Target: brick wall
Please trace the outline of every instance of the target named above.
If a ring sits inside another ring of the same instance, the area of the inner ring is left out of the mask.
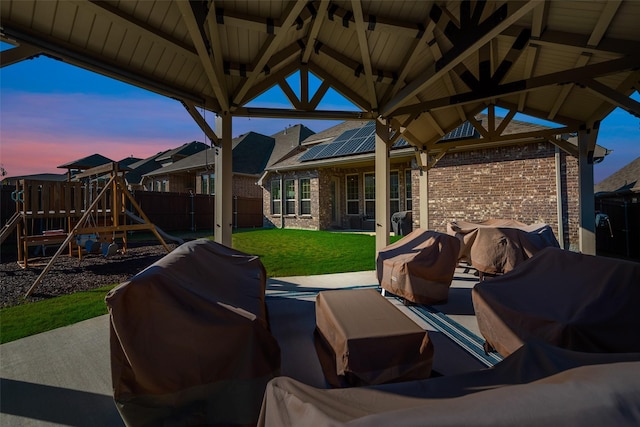
[[[263,222],[265,227],[269,227],[320,230],[320,201],[322,197],[318,198],[319,190],[319,178],[318,171],[314,170],[301,171],[278,174],[273,173],[268,176],[264,183],[263,199],[263,206],[264,218]],[[300,194],[299,181],[302,177],[310,179],[311,193],[311,215],[300,215]],[[296,204],[295,213],[291,214],[284,214],[284,181],[294,179],[296,199],[295,200]],[[271,204],[271,182],[281,180],[281,194],[283,198],[281,210],[281,214],[273,214]]]
[[[263,195],[262,188],[257,183],[257,179],[256,177],[240,175],[234,174],[232,180],[232,187],[233,195],[241,197],[257,198],[261,198]]]
[[[536,143],[517,146],[478,150],[469,152],[447,154],[429,172],[429,228],[446,232],[446,223],[455,220],[478,221],[494,218],[514,219],[528,224],[542,222],[549,224],[558,238],[555,147],[548,143]],[[561,152],[561,177],[564,207],[565,241],[573,247],[577,244],[578,199],[577,192],[577,160]],[[420,214],[416,209],[419,196],[417,188],[419,178],[417,170],[413,175],[414,185],[414,222],[419,224]]]

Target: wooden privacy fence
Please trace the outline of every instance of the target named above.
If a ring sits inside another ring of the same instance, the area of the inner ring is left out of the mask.
[[[46,230],[69,227],[69,219],[80,218],[89,204],[102,188],[94,184],[88,188],[85,184],[78,182],[59,182],[28,180],[23,180],[18,189],[24,193],[18,194],[16,186],[2,186],[1,224],[6,224],[20,205],[20,211],[27,211],[31,221],[28,225],[30,233],[39,233]],[[135,191],[133,197],[152,223],[164,231],[214,230],[214,196],[197,194],[144,191]],[[259,228],[263,226],[262,198],[237,197],[233,198],[233,228]],[[114,199],[109,191],[97,206],[100,212],[108,212]],[[100,223],[106,219],[101,217],[95,219]],[[19,205],[13,198],[19,198]],[[14,235],[8,241],[15,241]]]
[[[215,196],[210,195],[145,191],[135,191],[134,197],[151,222],[165,231],[188,230],[214,230],[214,206]],[[250,198],[234,196],[233,201],[233,228],[259,228],[263,226],[262,198]]]

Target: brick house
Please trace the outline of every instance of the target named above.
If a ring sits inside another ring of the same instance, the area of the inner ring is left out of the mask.
[[[433,162],[428,172],[424,172],[417,165],[415,148],[401,139],[390,149],[390,212],[412,211],[413,227],[420,223],[419,196],[420,174],[428,173],[429,229],[445,232],[447,223],[454,220],[479,221],[492,218],[509,218],[527,223],[542,222],[549,224],[567,249],[578,245],[578,159],[564,151],[572,152],[570,143],[561,150],[549,141],[535,141],[507,147],[451,150]],[[343,229],[375,230],[375,196],[374,145],[369,138],[376,131],[373,122],[344,122],[336,127],[314,135],[266,170],[260,181],[264,191],[264,226],[318,230]],[[467,122],[442,138],[440,142],[480,139],[479,132]],[[505,135],[549,128],[512,119],[504,131]],[[595,156],[604,157],[606,151],[599,147]],[[487,117],[479,116],[478,121],[482,122]],[[559,234],[558,222],[563,225]],[[548,180],[557,176],[559,180]]]
[[[202,194],[215,194],[215,148],[206,148],[206,149],[162,167],[144,175],[143,182],[152,183],[154,191]],[[237,196],[255,198],[262,198],[262,191],[256,184],[257,179],[263,171],[272,152],[275,142],[273,138],[254,132],[249,132],[234,139],[232,143],[233,169],[233,194]]]

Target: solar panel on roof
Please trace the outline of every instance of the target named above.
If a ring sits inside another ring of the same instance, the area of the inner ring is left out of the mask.
[[[360,128],[355,128],[357,129],[351,129],[344,132],[336,138],[333,142],[347,141],[348,140],[352,137],[353,137],[355,133],[357,133]]]
[[[342,147],[333,155],[336,156],[341,156],[346,155],[353,154],[357,148],[363,141],[363,140],[359,138],[357,139],[352,139],[346,142],[343,147]]]
[[[357,131],[353,137],[356,138],[368,137],[374,135],[375,135],[375,125],[372,123],[366,125],[361,128],[357,129]]]
[[[306,161],[314,159],[325,147],[328,144],[323,144],[321,145],[317,145],[312,147],[308,150],[301,156],[299,160],[302,161]]]
[[[334,142],[326,145],[326,147],[315,157],[318,158],[325,158],[332,157],[336,151],[337,151],[344,146],[347,142],[348,141],[344,141],[342,142]]]
[[[362,153],[371,152],[375,150],[375,135],[374,137],[368,138],[358,147],[357,151],[358,153]]]
[[[398,148],[405,147],[409,146],[409,143],[403,138],[399,138],[396,142],[392,147],[393,148]]]
[[[472,138],[476,136],[476,131],[472,124],[467,121],[458,127],[441,138],[439,142],[460,139]]]

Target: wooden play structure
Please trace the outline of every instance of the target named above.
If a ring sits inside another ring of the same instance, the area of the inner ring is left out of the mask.
[[[58,257],[67,249],[70,256],[77,254],[81,260],[83,253],[97,252],[106,256],[114,253],[119,240],[122,245],[122,253],[126,252],[127,232],[144,230],[151,231],[169,253],[171,250],[163,238],[168,236],[151,223],[126,187],[124,176],[125,171],[116,162],[90,169],[75,176],[79,181],[55,182],[22,179],[16,185],[16,189],[12,194],[12,198],[16,203],[16,212],[5,225],[0,234],[0,243],[4,241],[9,234],[17,230],[18,263],[24,268],[29,267],[29,247],[40,246],[44,255],[47,245],[58,245],[58,249],[50,259],[41,273],[27,292],[26,296],[31,295]],[[127,210],[127,201],[133,209]]]

